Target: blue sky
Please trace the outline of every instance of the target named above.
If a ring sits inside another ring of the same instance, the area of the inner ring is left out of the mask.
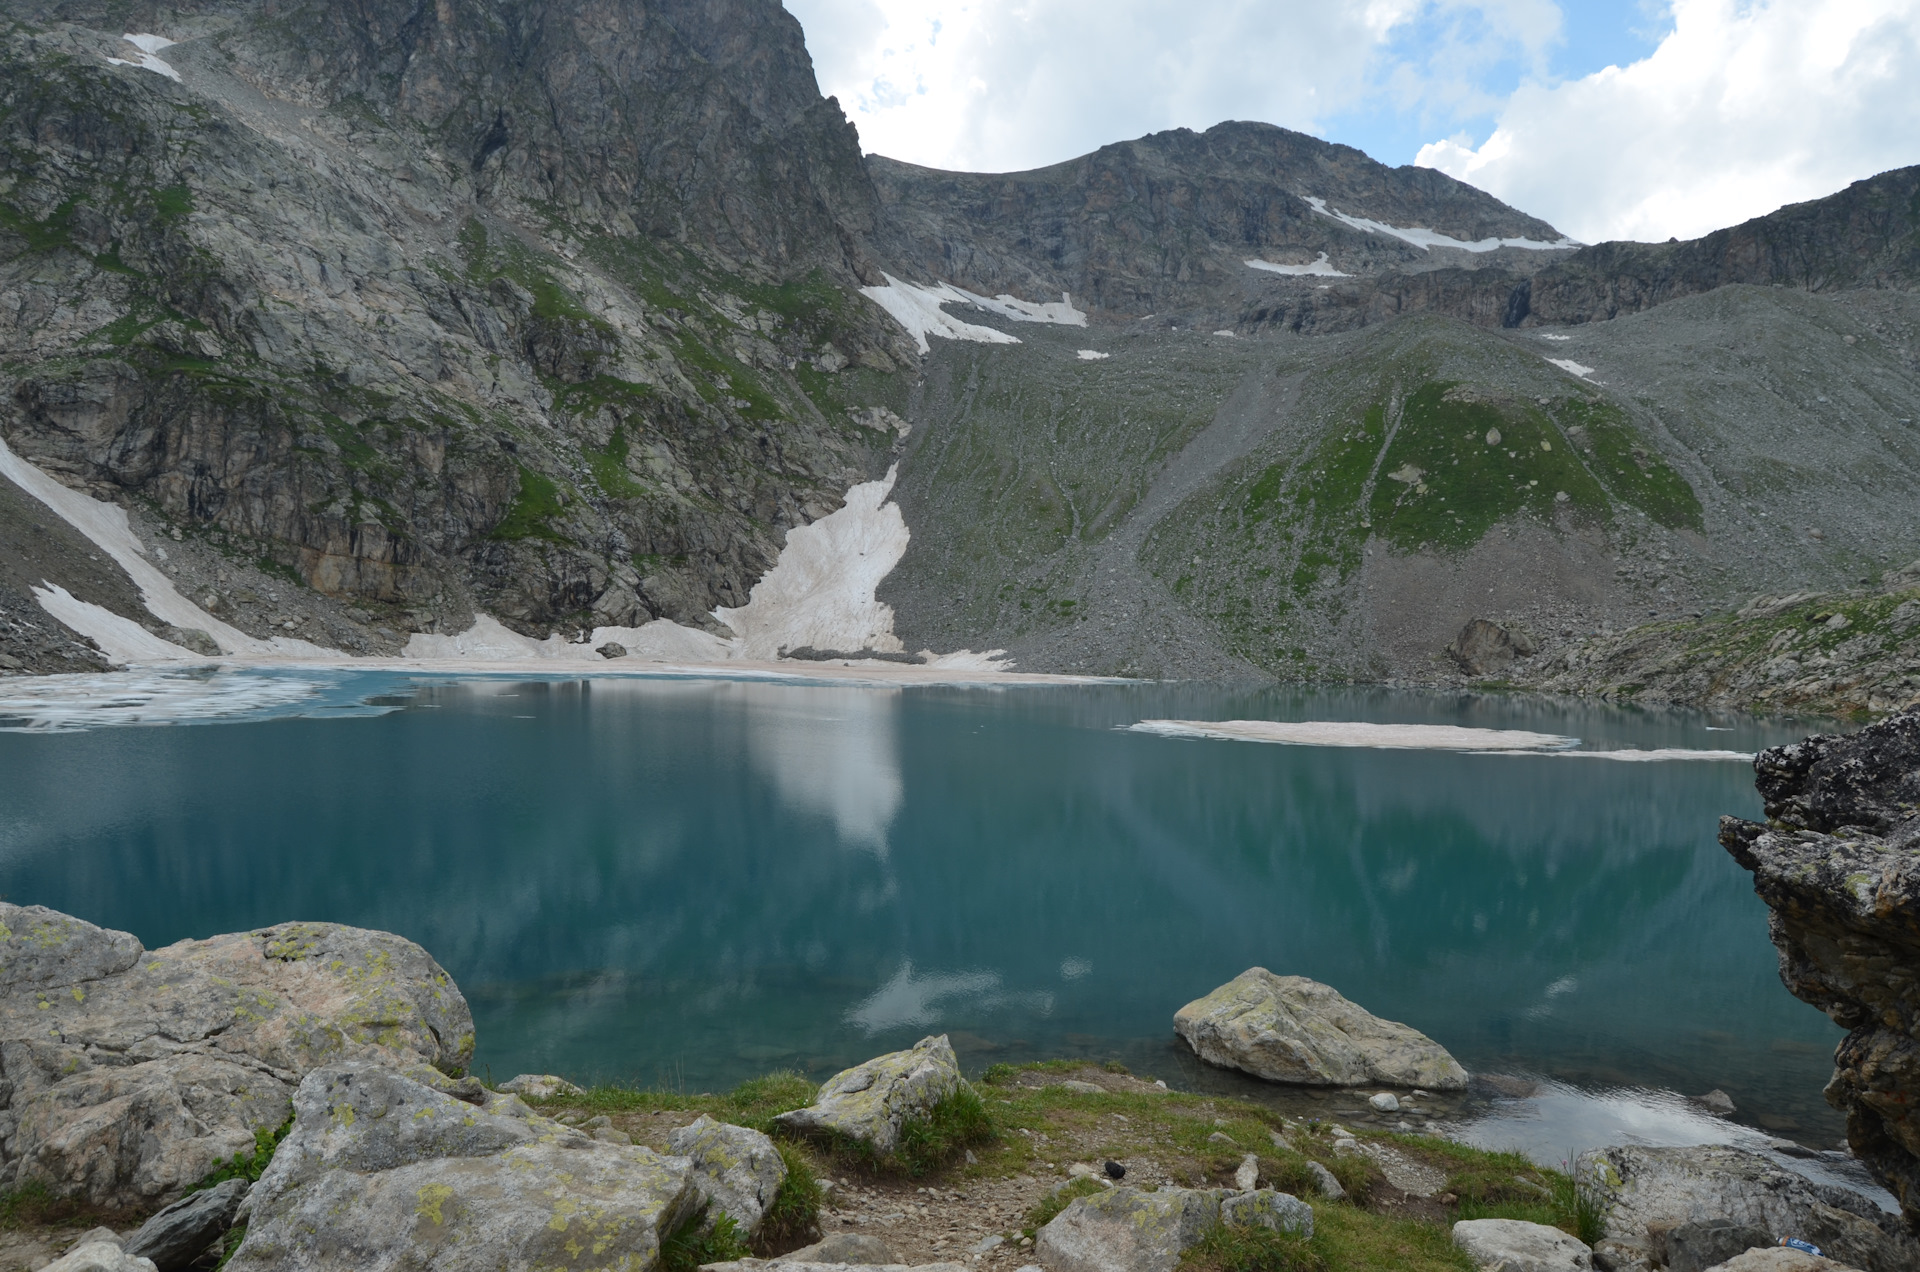
[[[1356,146],[1387,164],[1422,163],[1474,184],[1582,239],[1693,237],[1920,158],[1920,0],[1155,0],[783,0],[803,25],[823,90],[840,98],[868,150],[933,167],[1008,172],[1062,161],[1113,142],[1180,125],[1201,130],[1224,119],[1262,120]]]

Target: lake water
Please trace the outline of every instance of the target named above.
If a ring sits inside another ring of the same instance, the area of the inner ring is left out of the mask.
[[[1715,843],[1716,817],[1760,810],[1744,762],[1655,762],[1185,740],[1127,730],[1141,719],[1357,720],[1531,730],[1580,737],[1583,748],[1753,749],[1807,733],[1797,725],[1488,696],[1150,686],[886,689],[667,679],[471,679],[293,673],[171,682],[172,707],[9,708],[48,728],[0,734],[0,892],[164,943],[298,918],[392,930],[423,944],[453,973],[475,1010],[482,1073],[540,1072],[704,1091],[779,1067],[816,1077],[933,1032],[950,1033],[968,1067],[1058,1055],[1117,1061],[1179,1087],[1222,1085],[1172,1038],[1172,1012],[1253,964],[1323,980],[1377,1014],[1414,1024],[1476,1071],[1538,1075],[1553,1093],[1726,1090],[1747,1123],[1827,1147],[1842,1129],[1820,1096],[1841,1031],[1784,991],[1750,880]],[[201,727],[81,727],[107,718],[218,700]],[[1594,1131],[1552,1114],[1531,1145]]]

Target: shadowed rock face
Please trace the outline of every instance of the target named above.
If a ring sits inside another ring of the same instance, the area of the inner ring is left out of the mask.
[[[1910,1225],[1920,1227],[1920,998],[1920,712],[1906,712],[1847,736],[1821,736],[1763,752],[1756,759],[1757,782],[1770,824],[1723,818],[1720,841],[1755,877],[1756,892],[1771,906],[1770,926],[1786,987],[1852,1031],[1838,1049],[1827,1099],[1846,1113],[1852,1150],[1899,1199]]]

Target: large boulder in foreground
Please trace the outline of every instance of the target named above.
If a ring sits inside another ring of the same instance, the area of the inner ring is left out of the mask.
[[[820,1089],[811,1105],[775,1117],[776,1124],[805,1135],[838,1135],[871,1147],[878,1155],[890,1155],[899,1147],[901,1128],[910,1121],[925,1117],[936,1104],[966,1087],[952,1044],[945,1035],[925,1038],[908,1050],[882,1055],[834,1075]]]
[[[1123,1185],[1071,1203],[1036,1234],[1035,1255],[1048,1272],[1175,1272],[1183,1256],[1217,1223],[1243,1227],[1262,1227],[1312,1237],[1313,1210],[1293,1196],[1267,1189],[1244,1192],[1163,1187],[1151,1192]]]
[[[467,1004],[447,973],[422,948],[398,936],[329,924],[293,923],[145,951],[138,939],[43,908],[0,905],[0,1189],[38,1181],[54,1192],[111,1208],[146,1208],[171,1200],[225,1159],[254,1147],[254,1132],[283,1124],[300,1080],[318,1066],[355,1058],[461,1074],[472,1057],[474,1027]]]
[[[656,1266],[663,1237],[695,1214],[702,1203],[688,1160],[639,1147],[604,1143],[533,1113],[514,1096],[499,1096],[485,1110],[368,1063],[347,1063],[316,1070],[302,1082],[295,1097],[296,1123],[250,1196],[248,1234],[227,1268],[232,1272],[300,1272],[336,1268],[367,1272],[496,1272],[502,1269],[619,1269],[637,1272]]]
[[[1586,1272],[1593,1267],[1592,1251],[1584,1243],[1555,1227],[1509,1219],[1479,1219],[1456,1222],[1451,1231],[1452,1242],[1480,1268],[1504,1272]]]
[[[1604,1189],[1608,1206],[1606,1223],[1609,1248],[1622,1246],[1645,1257],[1668,1254],[1654,1237],[1683,1225],[1719,1221],[1758,1230],[1771,1242],[1788,1235],[1810,1241],[1835,1259],[1868,1272],[1907,1272],[1920,1267],[1920,1243],[1905,1231],[1899,1218],[1880,1210],[1871,1200],[1848,1189],[1814,1182],[1755,1153],[1721,1146],[1655,1148],[1620,1146],[1584,1154],[1579,1161],[1579,1175]]]
[[[1330,987],[1303,977],[1278,975],[1257,966],[1175,1013],[1175,1029],[1204,1061],[1278,1082],[1319,1086],[1385,1085],[1459,1091],[1468,1085],[1468,1074],[1444,1048],[1412,1027],[1377,1018]]]
[[[1826,1099],[1845,1113],[1851,1150],[1900,1201],[1910,1224],[1920,1229],[1920,747],[1920,711],[1908,711],[1849,735],[1819,736],[1761,752],[1755,759],[1756,782],[1770,824],[1723,817],[1719,841],[1754,877],[1755,890],[1771,909],[1770,934],[1780,954],[1780,976],[1790,991],[1851,1031],[1838,1048]]]

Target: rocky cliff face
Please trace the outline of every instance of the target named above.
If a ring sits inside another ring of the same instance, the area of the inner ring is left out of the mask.
[[[667,616],[699,624],[715,605],[741,603],[791,527],[832,511],[846,487],[882,469],[893,436],[848,415],[876,393],[849,365],[892,371],[907,345],[877,312],[849,303],[848,288],[873,273],[861,246],[877,208],[850,126],[815,89],[798,25],[774,3],[440,3],[382,0],[336,5],[207,0],[179,6],[59,3],[28,6],[0,42],[0,430],[12,449],[69,483],[132,506],[155,533],[183,532],[176,556],[238,622],[262,574],[288,576],[344,608],[338,643],[377,648],[378,632],[456,626],[482,608],[529,632]],[[140,66],[127,29],[175,40]]]
[[[1756,890],[1771,908],[1770,926],[1787,988],[1852,1031],[1837,1050],[1827,1099],[1846,1113],[1852,1150],[1899,1199],[1910,1225],[1920,1227],[1920,992],[1920,712],[1907,712],[1848,736],[1821,736],[1761,753],[1754,767],[1769,823],[1723,818],[1720,841],[1755,877]]]

